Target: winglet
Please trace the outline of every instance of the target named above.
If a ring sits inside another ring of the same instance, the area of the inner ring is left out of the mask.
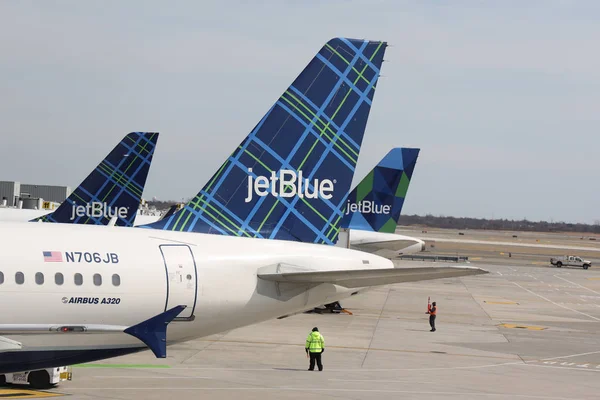
[[[133,336],[140,340],[150,348],[157,358],[166,358],[166,333],[167,325],[183,311],[187,307],[184,305],[179,305],[156,316],[124,330],[124,332]]]

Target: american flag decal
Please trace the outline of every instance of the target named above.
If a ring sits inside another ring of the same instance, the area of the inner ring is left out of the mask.
[[[61,252],[53,251],[45,251],[43,252],[44,262],[62,262],[63,260]]]

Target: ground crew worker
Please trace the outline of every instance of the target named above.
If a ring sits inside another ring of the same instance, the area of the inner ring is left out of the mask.
[[[432,302],[430,307],[429,305],[428,309],[427,314],[430,314],[429,321],[431,328],[430,332],[435,332],[436,330],[435,326],[435,322],[437,311],[437,309],[436,302]]]
[[[305,351],[310,356],[310,360],[309,371],[313,371],[315,366],[315,360],[318,367],[319,371],[323,370],[321,355],[324,351],[324,339],[317,327],[314,327],[311,332],[308,336],[306,340]]]

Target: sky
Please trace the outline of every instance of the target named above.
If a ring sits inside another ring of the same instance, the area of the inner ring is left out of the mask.
[[[402,213],[487,218],[501,218],[593,223],[600,220],[600,56],[600,2],[555,0],[508,1],[379,0],[229,1],[127,0],[84,1],[0,1],[0,180],[13,180],[25,183],[67,185],[75,188],[124,135],[133,131],[158,131],[160,136],[144,194],[147,199],[180,200],[195,195],[324,44],[335,36],[387,41],[388,45],[354,179],[358,181],[394,146],[422,148]]]

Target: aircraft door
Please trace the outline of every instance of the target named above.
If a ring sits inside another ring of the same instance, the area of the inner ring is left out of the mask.
[[[179,305],[185,305],[187,306],[175,320],[194,320],[193,314],[196,302],[197,284],[197,275],[196,266],[193,254],[188,245],[159,245],[165,263],[167,284],[167,297],[165,307],[165,311]]]

